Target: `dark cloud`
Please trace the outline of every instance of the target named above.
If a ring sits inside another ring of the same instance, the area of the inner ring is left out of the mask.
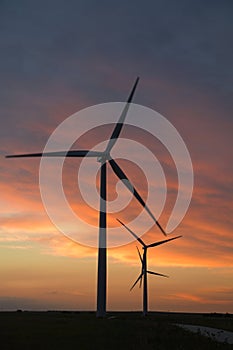
[[[79,109],[90,104],[124,99],[127,95],[132,81],[137,74],[142,76],[141,87],[137,93],[137,102],[158,109],[167,114],[173,122],[178,118],[173,111],[176,107],[185,105],[188,115],[193,109],[193,105],[202,103],[206,99],[210,100],[214,109],[218,104],[223,110],[220,120],[232,120],[232,67],[233,55],[231,41],[233,29],[232,14],[232,4],[228,1],[159,1],[134,2],[114,1],[73,1],[56,0],[38,2],[26,0],[15,1],[2,1],[0,5],[0,45],[1,49],[0,64],[1,87],[0,96],[1,139],[4,144],[0,149],[9,149],[9,143],[17,142],[21,144],[21,139],[27,148],[33,144],[35,149],[42,149],[50,132],[60,122]],[[203,99],[197,98],[198,93]],[[43,126],[49,126],[49,131]]]
[[[1,296],[0,299],[0,310],[3,311],[15,311],[19,309],[26,310],[34,310],[36,309],[41,310],[45,310],[46,306],[41,302],[35,299],[13,296],[12,297],[6,296]]]
[[[213,87],[223,90],[231,89],[231,69],[232,55],[231,42],[233,25],[231,15],[232,4],[227,1],[220,2],[216,1],[169,1],[126,2],[102,1],[97,3],[93,1],[59,1],[41,2],[22,1],[2,2],[1,17],[2,74],[6,80],[18,78],[25,89],[41,90],[46,91],[54,82],[64,84],[69,86],[89,89],[97,86],[108,70],[131,77],[137,73],[147,76],[154,76],[167,77],[185,80],[189,78],[196,87]],[[98,93],[94,88],[94,95]]]

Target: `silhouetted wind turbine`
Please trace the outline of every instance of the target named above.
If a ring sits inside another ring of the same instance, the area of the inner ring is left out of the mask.
[[[143,250],[143,255],[142,257],[138,248],[137,246],[137,249],[142,266],[140,275],[139,276],[134,283],[131,288],[130,291],[134,288],[139,281],[140,281],[140,286],[141,288],[142,278],[143,280],[143,315],[146,316],[148,312],[148,300],[147,279],[147,274],[150,274],[164,277],[168,277],[166,275],[147,270],[147,249],[150,248],[160,245],[179,238],[183,236],[177,236],[172,238],[146,245],[143,240],[139,237],[121,221],[118,218],[117,221],[129,231],[137,240],[142,246]]]
[[[106,183],[107,177],[107,171],[106,164],[109,163],[113,171],[117,176],[145,209],[165,236],[165,232],[148,207],[136,189],[130,182],[126,175],[114,159],[111,158],[111,151],[120,135],[124,122],[135,92],[139,79],[137,78],[123,110],[115,127],[105,150],[101,151],[76,150],[53,152],[49,152],[30,154],[10,155],[6,156],[7,158],[28,157],[95,157],[101,163],[100,180],[100,203],[99,226],[99,237],[98,260],[98,272],[97,295],[97,317],[104,317],[106,314],[106,243],[106,232],[107,224],[106,211],[107,189]]]

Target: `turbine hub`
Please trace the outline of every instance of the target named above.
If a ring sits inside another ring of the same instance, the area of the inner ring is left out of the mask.
[[[108,153],[103,153],[103,155],[97,157],[97,162],[101,163],[105,163],[110,157],[110,154]]]

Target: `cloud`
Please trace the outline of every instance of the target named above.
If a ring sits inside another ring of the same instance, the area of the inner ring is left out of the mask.
[[[224,188],[214,180],[206,182],[206,186],[195,188],[191,205],[183,222],[174,234],[182,234],[184,238],[166,245],[167,254],[160,254],[160,249],[155,253],[159,255],[158,263],[167,265],[171,264],[186,265],[223,266],[232,265],[232,250],[230,236],[231,223],[230,208],[225,200],[228,196],[228,187]],[[34,196],[38,190],[33,179],[33,173],[25,171],[20,171],[20,186],[14,186],[16,177],[12,175],[8,178],[8,182],[2,183],[2,189],[4,206],[1,216],[1,242],[17,242],[29,240],[50,247],[48,250],[57,255],[78,256],[85,254],[92,255],[94,250],[75,244],[58,234],[49,220],[43,208],[39,194]],[[94,225],[90,238],[97,239],[98,231],[98,210],[90,209],[80,198],[79,191],[74,191],[76,180],[75,172],[69,171],[73,168],[68,168],[65,176],[66,194],[70,204],[77,214],[85,221],[82,229],[88,228],[88,224]],[[133,199],[128,207],[118,214],[109,215],[109,228],[117,225],[115,218],[120,217],[126,224],[141,211],[140,206]],[[110,251],[110,255],[117,259],[127,262],[136,260],[137,256],[134,252],[135,243],[118,249]],[[163,238],[157,228],[155,226],[142,238],[149,243]],[[161,223],[165,224],[168,216],[170,204],[168,203],[164,213],[160,219]],[[143,221],[140,227],[133,228],[139,236],[144,230]],[[109,188],[114,193],[115,179],[112,177]],[[129,235],[123,228],[119,227],[119,235]],[[128,172],[130,178],[137,174],[133,169]],[[140,190],[139,177],[135,182]],[[152,264],[157,262],[152,255],[151,260]],[[200,170],[199,177],[203,175],[205,170]],[[170,182],[170,186],[175,188],[175,182]],[[174,203],[175,192],[170,199]],[[220,212],[219,207],[225,208]],[[93,184],[89,183],[91,189]],[[161,247],[161,251],[166,248]]]
[[[208,304],[212,305],[216,304],[217,305],[221,304],[224,305],[224,304],[228,305],[232,302],[232,298],[230,294],[232,293],[232,288],[227,288],[219,289],[215,288],[209,289],[206,290],[202,288],[198,288],[196,292],[196,294],[192,293],[182,293],[172,294],[167,296],[167,299],[171,299],[179,301],[183,301],[186,302],[186,301],[200,304]]]
[[[46,310],[46,307],[43,302],[40,301],[32,298],[28,297],[8,296],[0,296],[0,307],[2,311],[15,311],[19,309],[20,310]]]

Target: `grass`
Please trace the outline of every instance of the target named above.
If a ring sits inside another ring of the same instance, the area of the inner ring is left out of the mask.
[[[173,325],[173,323],[183,323],[196,324],[215,327],[229,330],[233,330],[233,318],[219,317],[215,315],[204,316],[195,314],[151,313],[148,317],[143,318],[140,313],[110,313],[106,319],[96,319],[94,312],[0,312],[0,321],[1,349],[31,349],[77,349],[84,350],[109,349],[128,350],[141,349],[145,350],[154,349],[160,350],[169,349],[207,350],[212,349],[231,349],[231,345],[218,343],[200,335],[191,333]]]

